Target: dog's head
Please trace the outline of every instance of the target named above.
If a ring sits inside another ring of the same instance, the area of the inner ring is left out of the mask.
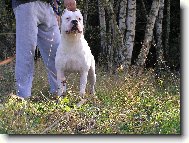
[[[66,9],[65,9],[63,14],[62,17],[61,32],[68,34],[75,34],[79,33],[79,34],[83,33],[83,27],[84,29],[83,22],[83,17],[80,11],[81,10],[76,9],[76,11],[70,11]]]

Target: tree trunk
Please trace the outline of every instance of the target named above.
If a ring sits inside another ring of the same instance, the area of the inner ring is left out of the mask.
[[[101,2],[101,0],[98,0],[99,15],[100,27],[100,31],[101,45],[101,56],[104,57],[106,53],[106,49],[105,51],[107,45],[106,42],[106,23],[105,10]]]
[[[146,8],[144,0],[141,0],[142,7],[144,14],[144,15],[146,18],[147,20],[148,18],[147,9]],[[155,45],[155,39],[153,34],[152,41],[151,43],[154,45]]]
[[[114,13],[113,6],[113,1],[111,0],[102,0],[101,3],[102,3],[104,7],[107,12],[108,17],[109,21],[109,25],[106,27],[109,27],[109,29],[107,29],[109,33],[107,35],[107,41],[108,45],[107,48],[108,56],[107,54],[109,61],[108,60],[109,69],[110,69],[114,72],[118,66],[119,67],[121,65],[121,61],[123,61],[122,50],[124,46],[123,39],[123,35],[120,30],[118,24],[116,20],[116,14]]]
[[[127,8],[127,0],[121,0],[120,4],[119,17],[119,29],[120,29],[122,34],[125,35],[126,27],[126,18],[127,10],[126,12]]]
[[[153,2],[151,8],[150,13],[148,17],[147,22],[145,33],[144,39],[140,53],[138,56],[138,58],[136,62],[136,63],[138,70],[144,67],[148,53],[149,53],[149,49],[150,49],[153,36],[153,32],[154,26],[159,9],[159,0],[153,0]]]
[[[109,26],[108,33],[108,40],[107,38],[108,48],[107,46],[108,50],[107,48],[108,53],[107,58],[108,56],[108,63],[107,61],[108,65],[108,71],[110,71],[110,73],[113,69],[113,63],[114,65],[113,60],[113,56],[114,48],[113,50],[114,46],[113,39],[115,32],[114,34],[113,19],[112,20],[111,15],[108,15],[109,19],[108,25],[109,23],[108,28]],[[111,6],[113,3],[113,2],[114,1],[110,0],[109,4],[110,3]]]
[[[114,17],[115,19],[113,19],[111,14],[109,13],[108,12],[109,20],[109,25],[108,38],[109,36],[108,41],[108,58],[109,56],[108,61],[108,69],[111,73],[112,71],[114,72],[117,65],[117,57],[118,55],[116,54],[118,46],[117,48],[116,45],[117,45],[116,43],[117,39],[116,38],[117,33],[116,32],[115,20],[116,18],[113,7],[114,1],[115,0],[110,0],[109,2],[109,6],[110,6],[113,13],[114,13]],[[116,23],[117,25],[117,22]]]
[[[165,55],[165,60],[168,61],[169,57],[169,43],[170,29],[170,0],[167,0],[166,6],[167,4],[166,9],[167,9],[166,18],[166,25],[165,38],[165,42],[164,46],[165,48],[164,49],[165,53],[164,51]]]
[[[148,17],[146,7],[144,1],[144,0],[139,1],[141,2],[143,11],[146,18]]]
[[[87,28],[87,24],[88,10],[88,0],[84,0],[84,12],[83,16],[84,26],[84,33],[86,28]]]
[[[128,0],[127,17],[126,25],[127,29],[125,39],[126,39],[125,42],[125,48],[123,52],[125,54],[123,54],[125,58],[124,63],[124,70],[128,70],[128,68],[131,64],[132,53],[134,45],[135,33],[136,17],[136,0]]]
[[[157,69],[157,75],[159,75],[161,71],[161,68],[163,68],[164,60],[163,50],[162,41],[162,24],[163,18],[164,4],[164,0],[160,0],[159,12],[156,22],[156,35],[157,43],[156,47],[157,63],[156,67]]]

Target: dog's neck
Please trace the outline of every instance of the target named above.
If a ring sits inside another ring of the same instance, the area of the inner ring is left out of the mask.
[[[77,34],[63,34],[61,35],[65,38],[61,38],[64,39],[64,42],[69,43],[76,43],[80,41],[84,38],[83,34],[75,33]]]

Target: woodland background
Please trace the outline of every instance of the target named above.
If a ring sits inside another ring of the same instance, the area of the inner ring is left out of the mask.
[[[180,70],[180,61],[181,57],[180,46],[181,46],[180,39],[181,38],[180,31],[180,0],[106,0],[77,0],[77,5],[81,10],[84,16],[85,30],[85,37],[87,40],[97,63],[106,70],[115,72],[120,67],[125,71],[129,70],[130,65],[134,65],[138,68],[150,67],[158,69],[173,70]],[[3,60],[15,54],[15,18],[11,6],[10,0],[0,0],[0,60]]]
[[[183,131],[181,127],[182,120],[181,115],[181,111],[180,64],[181,60],[180,27],[180,4],[178,0],[81,0],[77,0],[77,4],[84,16],[85,31],[85,35],[96,61],[96,67],[97,80],[95,88],[96,92],[95,96],[92,96],[86,92],[86,97],[87,101],[78,108],[77,104],[80,100],[79,96],[79,79],[77,74],[71,74],[68,79],[68,89],[65,98],[60,98],[57,100],[52,99],[52,95],[49,91],[49,87],[46,70],[41,58],[37,58],[35,62],[35,73],[32,91],[32,95],[27,101],[18,99],[14,96],[15,92],[14,68],[15,60],[7,64],[1,64],[3,60],[13,56],[15,53],[15,18],[11,8],[10,0],[0,0],[0,133],[5,134],[117,134],[142,134],[181,135]]]

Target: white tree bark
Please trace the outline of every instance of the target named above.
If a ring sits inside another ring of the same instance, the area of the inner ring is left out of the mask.
[[[126,17],[127,11],[126,13],[127,7],[127,0],[121,0],[120,4],[119,17],[119,28],[124,36],[126,29]]]
[[[127,16],[126,27],[127,27],[125,39],[126,39],[125,42],[125,48],[123,52],[124,54],[125,59],[124,63],[124,67],[127,69],[125,69],[126,71],[131,64],[131,61],[133,49],[134,46],[135,34],[136,17],[136,0],[128,0]]]
[[[84,26],[84,33],[87,26],[87,25],[88,11],[88,0],[85,0],[84,3],[84,12],[83,16]]]
[[[156,47],[157,59],[158,68],[161,68],[163,63],[164,63],[163,49],[162,42],[162,24],[163,18],[164,4],[164,0],[160,0],[159,12],[156,22],[156,31],[157,43]]]
[[[161,0],[153,0],[153,2],[151,8],[150,13],[148,17],[147,22],[145,33],[145,35],[142,47],[139,55],[138,56],[138,60],[137,58],[136,65],[137,65],[139,69],[143,67],[146,61],[147,56],[149,52],[149,48],[150,49],[153,36],[153,32],[154,26],[159,9],[159,1]]]

